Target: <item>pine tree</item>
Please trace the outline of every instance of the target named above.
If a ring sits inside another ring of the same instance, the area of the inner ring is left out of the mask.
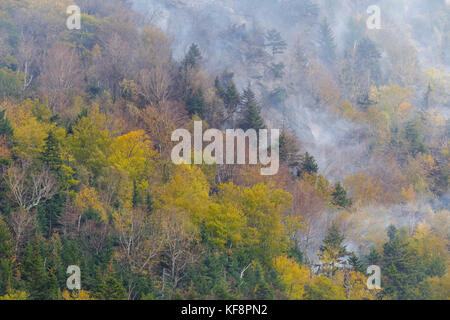
[[[255,95],[249,86],[243,93],[243,118],[240,125],[243,130],[252,129],[258,130],[260,129],[264,129],[265,127],[264,121],[260,114],[259,106],[258,106]]]
[[[346,258],[349,254],[346,248],[343,244],[345,237],[340,231],[338,227],[334,221],[330,227],[329,227],[325,238],[322,245],[320,246],[319,253],[320,259],[323,264],[322,266],[325,274],[329,275],[333,275],[337,271],[339,264],[343,264]]]
[[[287,45],[285,41],[281,36],[280,32],[279,32],[274,29],[267,31],[266,37],[265,37],[267,42],[266,42],[265,46],[270,47],[272,52],[272,55],[275,56],[276,54],[280,54],[284,53],[284,52],[287,47]]]
[[[333,198],[332,203],[336,206],[340,207],[345,208],[349,207],[351,204],[351,199],[346,197],[348,196],[346,191],[338,181],[334,186],[334,190],[332,194]]]
[[[205,102],[203,93],[203,89],[200,87],[196,90],[189,90],[186,101],[186,109],[191,117],[193,115],[198,115],[199,117],[203,119],[204,118],[205,110]]]
[[[44,140],[45,144],[41,155],[42,161],[55,171],[58,171],[63,162],[61,158],[61,153],[59,143],[54,134],[53,131],[49,131],[48,136]]]
[[[222,99],[224,99],[225,91],[224,87],[222,85],[218,76],[216,76],[214,85],[216,92],[217,96],[221,98]]]
[[[365,257],[365,261],[366,261],[368,265],[376,265],[380,263],[381,259],[381,257],[379,253],[372,247],[369,252],[369,254]]]
[[[25,251],[23,263],[23,278],[27,285],[27,290],[30,295],[30,299],[40,300],[55,299],[57,298],[57,283],[55,280],[54,275],[50,275],[46,269],[42,252],[43,250],[42,245],[40,241],[34,241],[29,243]]]
[[[299,175],[300,175],[305,172],[309,173],[310,174],[319,172],[318,171],[318,166],[313,156],[311,156],[307,151],[304,155],[300,165],[300,170]]]
[[[417,263],[409,250],[407,242],[403,240],[398,230],[392,224],[388,229],[388,234],[389,240],[383,246],[382,271],[383,269],[383,282],[384,294],[397,299],[405,299],[412,298],[414,289],[421,279],[418,279],[419,274],[417,272]]]
[[[336,223],[334,221],[328,229],[326,237],[323,241],[323,245],[320,246],[320,252],[329,251],[336,251],[336,258],[340,258],[344,257],[348,255],[346,248],[343,244],[345,237],[340,231]]]
[[[362,263],[358,257],[356,256],[354,252],[351,252],[349,258],[348,257],[348,262],[352,269],[352,270],[357,271],[363,273],[365,273],[364,267]]]
[[[231,81],[231,83],[227,88],[226,90],[223,98],[226,110],[230,113],[234,113],[237,109],[239,105],[241,102],[241,98],[239,93],[233,81]]]
[[[185,57],[182,64],[185,69],[191,68],[195,68],[199,66],[199,62],[202,58],[199,47],[198,48],[197,44],[193,43],[190,47],[188,52]]]
[[[126,295],[126,292],[122,285],[112,276],[108,276],[101,286],[100,287],[99,297],[102,299],[107,300],[121,300],[125,299]]]

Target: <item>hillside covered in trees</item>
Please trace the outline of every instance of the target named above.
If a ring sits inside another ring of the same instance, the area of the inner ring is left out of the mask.
[[[68,29],[66,22],[72,0],[0,0],[0,300],[113,299],[145,300],[162,299],[450,299],[449,133],[450,83],[450,5],[445,0],[377,1],[381,11],[381,29],[369,29],[366,22],[371,1],[287,0],[185,0],[75,0],[81,11],[81,29]],[[176,165],[171,161],[172,132],[180,127],[193,131],[195,121],[203,121],[203,128],[280,129],[280,170],[273,176],[260,175],[260,165]],[[81,290],[68,290],[66,269],[73,264],[81,269]],[[368,290],[366,269],[373,264],[381,269],[381,289]]]

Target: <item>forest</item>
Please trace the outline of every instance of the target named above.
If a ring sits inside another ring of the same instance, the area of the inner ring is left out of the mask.
[[[450,2],[443,0],[354,1],[302,0],[0,0],[0,300],[450,300],[450,166]],[[195,121],[202,121],[203,130],[214,127],[225,134],[225,129],[279,129],[279,169],[276,175],[261,175],[261,164],[174,164],[171,159],[173,131],[181,127],[193,132]],[[81,9],[81,29],[67,28],[68,7],[75,4]],[[381,269],[381,289],[369,289],[367,267],[374,265]],[[72,291],[67,285],[69,265],[81,268],[81,287]],[[366,22],[370,5],[380,6],[381,28],[370,29]]]

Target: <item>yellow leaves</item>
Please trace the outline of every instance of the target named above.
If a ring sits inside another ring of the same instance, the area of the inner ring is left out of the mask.
[[[195,222],[200,223],[204,216],[209,204],[209,186],[205,176],[201,170],[196,166],[184,165],[177,165],[175,171],[169,182],[162,186],[158,192],[157,206],[161,208],[166,208],[174,207],[189,214]]]
[[[5,301],[10,300],[27,300],[28,298],[28,296],[26,292],[25,291],[13,290],[12,291],[2,296],[0,296],[0,301],[5,300]]]
[[[425,222],[421,222],[417,226],[411,239],[410,247],[414,248],[417,256],[420,257],[420,260],[426,262],[426,261],[430,262],[434,259],[441,256],[444,260],[448,255],[447,244],[448,242],[446,238],[433,231],[430,225]]]
[[[96,300],[96,299],[91,297],[89,291],[82,290],[76,291],[70,291],[70,292],[66,289],[64,289],[63,293],[62,291],[62,296],[64,300]]]
[[[428,70],[427,69],[426,74],[428,77],[431,89],[433,89],[438,85],[447,81],[450,81],[450,74],[447,73],[434,68],[432,68]]]
[[[289,215],[285,217],[284,221],[285,227],[286,225],[286,230],[289,235],[295,235],[297,231],[301,230],[306,228],[306,224],[304,222],[304,218],[301,216]]]
[[[313,277],[308,286],[305,294],[305,298],[309,300],[345,300],[346,298],[345,292],[343,287],[338,284],[333,283],[330,279],[323,275]]]
[[[410,103],[408,102],[404,102],[400,104],[397,109],[397,113],[399,117],[404,117],[408,115],[412,110],[412,107]]]
[[[368,204],[373,201],[380,201],[380,202],[385,200],[385,194],[382,187],[376,179],[371,176],[368,176],[362,173],[358,173],[360,174],[349,175],[345,177],[344,182],[345,187],[350,193],[355,204],[359,205],[363,205]]]
[[[448,271],[441,279],[437,276],[429,278],[428,281],[430,283],[431,289],[431,299],[440,300],[450,300],[450,274]]]
[[[79,214],[82,214],[89,209],[93,209],[97,211],[100,215],[103,221],[107,221],[106,211],[103,204],[99,199],[97,191],[93,188],[88,186],[84,186],[79,192],[76,197],[74,202],[74,206],[76,210]]]
[[[307,183],[314,187],[318,195],[323,198],[326,203],[328,203],[331,199],[332,190],[331,189],[331,185],[329,181],[321,174],[311,173],[312,174],[305,172],[302,175],[302,179]]]
[[[415,202],[416,198],[416,194],[414,190],[414,188],[412,184],[410,184],[408,189],[404,189],[406,188],[402,187],[401,195],[402,194],[403,201],[407,203],[410,202]]]
[[[218,204],[227,206],[229,208],[237,208],[236,214],[242,212],[243,219],[242,223],[245,223],[245,227],[241,227],[242,241],[242,245],[247,246],[253,246],[254,253],[262,259],[268,259],[270,262],[273,257],[277,256],[287,248],[288,242],[288,231],[286,226],[283,222],[284,214],[287,214],[291,206],[292,196],[288,193],[282,190],[273,188],[261,183],[251,187],[237,187],[231,183],[219,186],[219,192],[216,198]]]
[[[273,260],[275,270],[279,273],[281,281],[284,287],[284,292],[289,299],[297,300],[303,298],[305,291],[305,287],[309,281],[310,277],[310,270],[304,266],[300,267],[297,262],[293,259],[286,256],[279,256]]]
[[[207,230],[211,233],[212,239],[218,247],[225,248],[229,240],[231,245],[234,247],[241,245],[244,239],[244,229],[246,226],[246,218],[242,212],[234,204],[230,203],[220,204],[212,203],[208,209],[205,221]]]
[[[374,291],[369,290],[367,287],[367,277],[360,272],[351,270],[340,270],[336,272],[336,273],[332,280],[332,281],[340,286],[345,289],[345,294],[347,299],[352,300],[371,300],[375,298]]]
[[[73,156],[78,163],[84,165],[95,173],[97,174],[109,163],[107,162],[110,152],[112,138],[108,130],[107,125],[106,116],[99,111],[97,106],[90,111],[88,116],[82,117],[73,128],[73,134],[68,139],[70,149]]]
[[[365,114],[362,112],[354,108],[352,104],[348,101],[345,101],[340,105],[339,110],[340,114],[345,118],[349,120],[356,121],[363,121],[365,118]]]
[[[139,181],[146,177],[152,160],[157,153],[152,149],[152,145],[148,137],[143,130],[136,130],[115,138],[111,145],[112,153],[109,160],[113,166],[128,173],[131,180]]]
[[[51,123],[40,121],[36,116],[36,110],[40,108],[39,102],[37,101],[26,100],[21,105],[6,105],[7,112],[6,114],[9,119],[14,130],[14,136],[18,144],[12,149],[21,156],[37,156],[43,149],[45,143],[44,139],[48,136],[49,131],[55,128],[55,125]]]
[[[431,231],[431,227],[425,222],[420,222],[416,228],[413,237],[413,239],[417,240],[424,239],[429,236],[429,235]]]

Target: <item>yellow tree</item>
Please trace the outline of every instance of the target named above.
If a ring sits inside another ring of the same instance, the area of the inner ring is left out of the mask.
[[[112,138],[108,129],[106,116],[100,113],[97,106],[90,111],[88,116],[81,117],[73,128],[73,134],[68,137],[68,143],[71,154],[78,164],[80,164],[84,166],[92,172],[97,175],[108,165],[108,159],[111,153]]]
[[[293,259],[286,256],[280,256],[274,259],[274,267],[279,274],[282,283],[284,287],[284,292],[289,299],[298,300],[303,299],[305,292],[305,287],[308,283],[310,279],[310,270],[304,266],[300,267],[297,262]]]

